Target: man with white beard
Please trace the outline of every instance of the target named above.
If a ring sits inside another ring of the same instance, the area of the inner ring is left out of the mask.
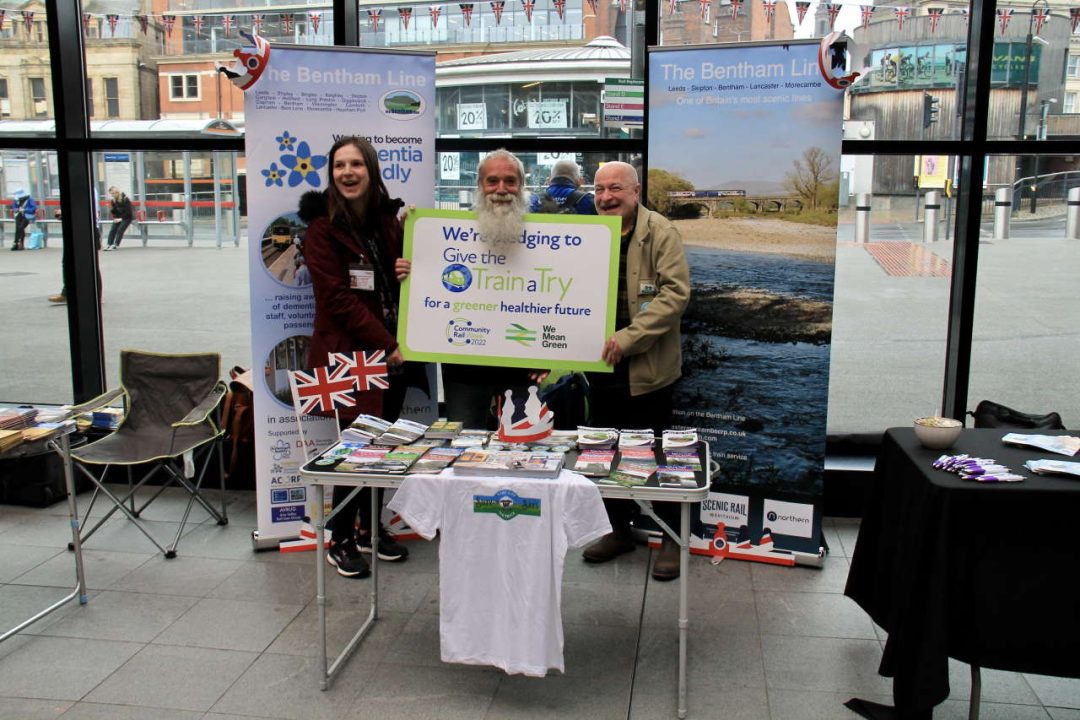
[[[481,241],[490,245],[507,246],[507,252],[521,239],[525,226],[524,216],[528,209],[524,166],[516,156],[504,149],[498,149],[485,156],[479,164],[477,175],[479,199],[475,205]],[[517,395],[524,394],[530,384],[541,379],[538,373],[518,368],[512,368],[455,364],[443,364],[442,371],[446,415],[449,419],[463,421],[465,428],[496,429],[495,409],[505,390],[509,388]]]

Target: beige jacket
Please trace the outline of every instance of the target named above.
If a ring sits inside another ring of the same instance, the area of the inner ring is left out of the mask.
[[[616,340],[629,362],[630,395],[637,396],[663,388],[675,382],[681,375],[680,321],[690,297],[690,282],[688,266],[679,233],[667,219],[639,204],[635,229],[627,250],[627,294],[631,324],[615,333]]]

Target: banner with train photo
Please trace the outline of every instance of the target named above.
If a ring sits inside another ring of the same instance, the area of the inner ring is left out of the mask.
[[[651,49],[649,56],[649,143],[648,204],[672,219],[683,238],[691,271],[693,299],[683,318],[684,376],[675,393],[675,425],[695,428],[709,441],[716,468],[709,498],[702,502],[691,527],[693,552],[780,564],[821,564],[821,523],[833,293],[843,88],[855,78],[843,74],[843,47],[827,41],[771,43]]]
[[[312,495],[297,473],[305,458],[338,438],[334,420],[294,412],[288,372],[306,368],[315,311],[311,280],[304,261],[305,225],[296,212],[303,192],[325,189],[331,177],[326,154],[338,138],[355,134],[371,141],[379,155],[381,173],[391,196],[425,208],[434,204],[435,72],[434,54],[266,44],[262,37],[246,35],[255,47],[226,72],[245,92],[245,143],[248,184],[248,227],[258,523],[255,538],[257,547],[275,547],[278,541],[298,537],[305,516],[313,516]],[[437,399],[410,387],[404,414],[433,419],[437,409]],[[305,426],[301,437],[298,415]]]

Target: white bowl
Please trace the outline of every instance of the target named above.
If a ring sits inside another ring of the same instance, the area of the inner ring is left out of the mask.
[[[933,416],[918,418],[914,421],[914,431],[917,438],[924,447],[931,449],[946,449],[953,445],[959,436],[963,428],[963,424],[957,419]]]

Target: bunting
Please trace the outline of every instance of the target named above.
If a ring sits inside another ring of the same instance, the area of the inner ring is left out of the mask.
[[[1071,8],[1070,12],[1071,32],[1075,34],[1080,23],[1080,6],[1075,8]]]
[[[408,31],[409,23],[411,18],[412,10],[410,7],[398,7],[397,9],[399,17],[405,31]]]
[[[144,35],[148,34],[149,20],[149,16],[140,14],[134,16],[139,25],[142,33]]]
[[[253,34],[257,35],[261,34],[264,21],[264,16],[261,14],[252,14],[252,22]]]
[[[677,7],[677,0],[669,0],[669,15],[675,14]]]
[[[586,0],[591,14],[595,17],[597,14],[597,0]]]
[[[496,25],[500,25],[503,11],[505,4],[505,0],[491,0],[490,4],[496,20]]]
[[[381,16],[381,9],[373,9],[368,11],[369,19],[372,28],[372,32],[379,32],[379,23]]]
[[[776,0],[763,0],[763,6],[766,23],[771,25],[776,9]]]
[[[528,22],[532,23],[532,17],[535,4],[535,0],[522,0],[523,8]],[[619,0],[622,2],[623,0]]]
[[[0,31],[2,31],[6,20],[6,9],[0,9]]]
[[[204,26],[204,17],[201,15],[197,15],[192,17],[192,21],[195,34],[196,38],[200,37],[202,30]]]
[[[84,35],[89,35],[89,33],[91,18],[92,17],[90,13],[83,13],[82,19]],[[0,23],[0,29],[2,29],[2,23]]]
[[[619,7],[620,13],[621,13],[625,14],[627,10],[627,0],[619,0]]]
[[[711,0],[699,0],[699,17],[702,21],[706,21],[707,17],[709,13],[710,4]]]
[[[319,30],[319,26],[321,21],[322,12],[308,12],[308,18],[313,34],[318,34]]]
[[[555,8],[557,14],[560,20],[565,20],[565,12],[566,0],[553,0],[553,4]]]
[[[741,8],[743,0],[731,0],[731,16],[733,19],[736,18]]]
[[[295,15],[292,13],[286,13],[280,15],[281,28],[283,33],[289,35],[293,34],[295,19]]]
[[[438,22],[439,16],[441,12],[441,6],[437,5],[429,5],[429,12],[433,29],[437,29]]]
[[[115,37],[117,28],[119,21],[119,14],[107,14],[106,18],[110,31],[110,37]]]
[[[872,5],[860,5],[862,24],[863,29],[868,29],[876,7]]]
[[[930,19],[930,26],[931,34],[935,34],[939,22],[944,13],[943,8],[938,8],[928,8],[927,13]]]
[[[805,17],[810,4],[809,0],[796,0],[796,8],[798,23],[801,24]]]
[[[222,21],[224,37],[231,37],[232,31],[234,24],[234,17],[227,15],[222,17]]]
[[[1001,34],[1004,35],[1006,31],[1013,14],[1013,8],[998,8],[996,11],[998,21]]]
[[[834,3],[827,3],[825,5],[828,17],[830,31],[834,30],[837,17],[841,9],[841,5]]]
[[[162,18],[165,28],[167,37],[170,37],[174,27],[176,19],[176,15],[163,15]]]
[[[1034,23],[1034,34],[1039,35],[1045,23],[1049,20],[1050,14],[1047,8],[1040,8],[1037,10],[1033,10],[1032,12]]]
[[[895,14],[898,24],[898,30],[902,31],[904,22],[905,19],[910,16],[911,11],[910,7],[899,7],[895,8]]]
[[[32,33],[33,24],[35,15],[34,11],[29,11],[23,10],[21,12],[25,27],[28,35]]]

